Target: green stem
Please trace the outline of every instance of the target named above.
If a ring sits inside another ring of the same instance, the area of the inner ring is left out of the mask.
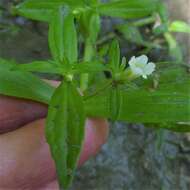
[[[97,41],[96,45],[101,45],[107,42],[108,41],[113,39],[116,35],[114,32],[112,32],[108,34],[107,35],[102,37],[102,38]]]
[[[140,20],[133,22],[133,24],[134,26],[139,27],[149,24],[154,23],[156,20],[156,16],[154,15],[143,19],[141,19]]]
[[[89,95],[84,98],[84,100],[87,100],[97,95],[102,92],[104,92],[107,88],[111,86],[112,82],[113,81],[108,81],[105,85],[98,89],[96,91]]]
[[[84,58],[84,62],[88,62],[91,61],[92,57],[93,57],[94,49],[93,45],[89,39],[86,39],[85,43]],[[87,73],[85,73],[81,75],[80,83],[80,87],[82,91],[85,91],[88,87],[89,74]]]

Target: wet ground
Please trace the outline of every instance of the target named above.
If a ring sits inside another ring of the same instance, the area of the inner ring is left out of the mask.
[[[190,190],[190,135],[186,134],[178,134],[167,131],[157,131],[147,128],[141,125],[133,125],[125,123],[116,123],[111,125],[111,130],[109,140],[103,147],[101,152],[95,157],[90,160],[81,168],[77,172],[77,177],[75,178],[72,190]],[[0,33],[0,57],[15,59],[19,62],[29,62],[36,59],[43,59],[49,57],[46,38],[48,33],[43,29],[48,26],[29,22],[20,18],[19,20],[15,20],[17,27]],[[187,9],[190,4],[189,0],[169,0],[169,7],[172,11],[171,16],[174,18],[190,20],[190,16]],[[186,56],[186,60],[188,60],[189,48],[189,44],[187,39],[187,35],[180,36],[178,35]]]

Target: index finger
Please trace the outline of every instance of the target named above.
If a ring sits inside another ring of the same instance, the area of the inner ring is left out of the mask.
[[[33,101],[15,98],[4,96],[0,96],[0,134],[14,130],[31,122],[41,118],[45,117],[47,113],[47,106]]]

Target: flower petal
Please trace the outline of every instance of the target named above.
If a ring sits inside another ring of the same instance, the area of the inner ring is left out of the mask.
[[[153,63],[151,62],[147,64],[145,68],[145,74],[148,75],[152,74],[155,70],[156,65]]]
[[[136,75],[140,75],[139,76],[143,75],[143,70],[142,69],[137,67],[133,67],[132,69],[131,67],[132,72]]]
[[[136,58],[136,62],[139,63],[146,64],[148,61],[148,57],[146,55],[142,55]]]
[[[129,65],[131,66],[136,63],[136,59],[134,55],[129,61]]]

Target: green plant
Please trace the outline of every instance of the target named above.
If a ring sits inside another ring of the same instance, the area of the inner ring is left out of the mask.
[[[144,40],[138,28],[151,23],[157,23],[159,17],[159,25],[157,24],[153,31],[157,36],[163,34],[167,41],[172,55],[176,55],[177,47],[177,43],[170,33],[171,31],[184,32],[189,32],[189,26],[181,21],[176,21],[170,24],[168,20],[167,11],[162,3],[157,0],[126,0],[111,1],[104,3],[97,0],[27,0],[13,8],[13,12],[34,20],[47,22],[49,29],[48,37],[50,50],[52,55],[52,59],[44,61],[35,61],[31,63],[19,65],[13,61],[9,61],[0,59],[0,94],[35,100],[49,105],[48,115],[46,125],[46,137],[51,149],[52,155],[55,161],[60,187],[60,189],[67,189],[71,184],[83,141],[84,135],[84,123],[86,118],[91,116],[96,117],[108,118],[114,121],[118,120],[148,124],[153,123],[155,128],[163,128],[175,131],[190,131],[189,121],[190,123],[190,107],[189,89],[190,81],[186,66],[181,59],[176,58],[174,63],[170,61],[153,63],[148,63],[147,56],[132,57],[128,65],[125,57],[121,58],[119,44],[117,35],[113,33],[106,38],[98,40],[98,36],[101,30],[101,16],[107,16],[121,18],[129,21],[115,27],[124,35],[126,39],[144,46],[149,49],[162,47],[159,43],[154,43]],[[37,77],[31,72],[46,73],[58,75],[61,79],[61,83],[57,89],[50,86]],[[79,54],[79,43],[85,44],[82,59]],[[105,77],[105,72],[109,73],[110,77]],[[150,75],[147,80],[144,80]]]

